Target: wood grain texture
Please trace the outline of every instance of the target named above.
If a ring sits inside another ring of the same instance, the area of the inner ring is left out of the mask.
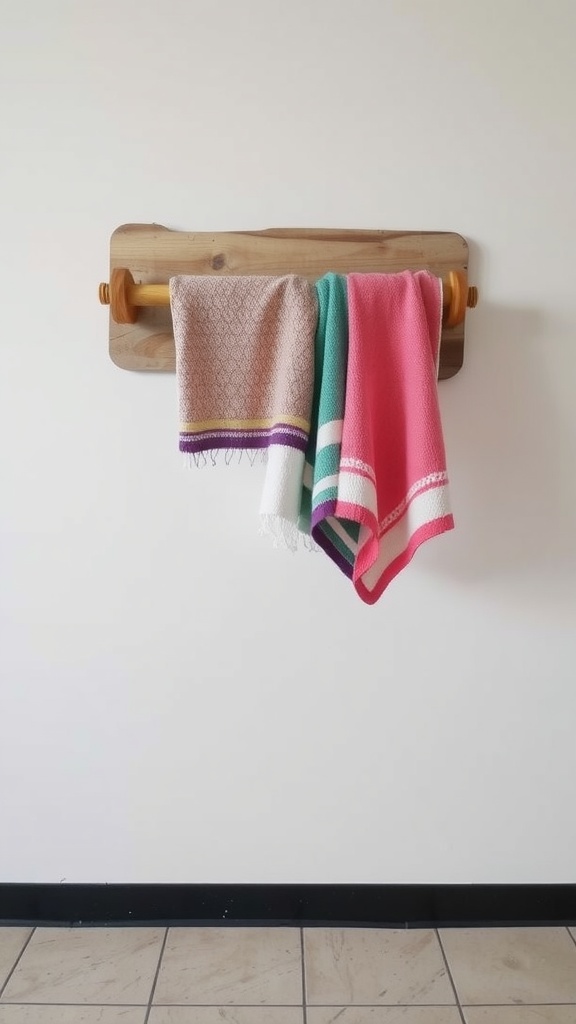
[[[110,270],[120,266],[129,269],[138,283],[165,283],[176,274],[247,274],[278,275],[298,272],[313,281],[327,272],[394,272],[406,269],[426,269],[440,277],[452,269],[467,269],[468,247],[464,237],[454,233],[416,232],[340,229],[271,229],[253,232],[176,232],[159,225],[128,224],[120,227],[112,234],[110,246]],[[170,308],[140,308],[137,323],[117,325],[110,317],[109,350],[111,359],[119,367],[130,370],[175,371],[175,357]],[[439,378],[445,379],[455,375],[463,364],[465,322],[456,327],[443,329]]]

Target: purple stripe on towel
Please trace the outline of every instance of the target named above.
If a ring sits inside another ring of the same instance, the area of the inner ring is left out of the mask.
[[[180,433],[185,436],[208,437],[223,435],[230,436],[234,436],[238,435],[250,437],[259,437],[257,436],[269,437],[278,432],[285,434],[292,434],[303,439],[308,437],[307,432],[296,426],[279,422],[270,427],[246,428],[243,429],[239,427],[235,428],[215,427],[209,430],[197,431],[191,431],[181,430]]]
[[[181,452],[194,453],[214,449],[230,448],[241,449],[264,449],[274,445],[281,445],[294,448],[303,452],[306,450],[308,439],[306,433],[297,429],[284,429],[272,428],[267,431],[229,431],[223,430],[198,433],[194,434],[181,432],[179,442],[179,448]]]
[[[335,514],[336,506],[336,500],[330,499],[319,504],[312,510],[311,525],[313,530],[322,521]]]

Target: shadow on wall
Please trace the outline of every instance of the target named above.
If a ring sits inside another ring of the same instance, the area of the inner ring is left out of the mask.
[[[512,591],[520,604],[573,600],[576,575],[576,546],[573,542],[575,519],[575,489],[570,437],[574,425],[564,422],[552,389],[551,370],[558,376],[567,344],[566,327],[550,316],[531,309],[513,310],[483,303],[478,309],[474,332],[476,339],[472,372],[466,374],[454,403],[447,395],[449,466],[457,467],[451,475],[457,529],[443,549],[436,566],[470,586],[498,583],[497,598],[505,587],[507,599]]]

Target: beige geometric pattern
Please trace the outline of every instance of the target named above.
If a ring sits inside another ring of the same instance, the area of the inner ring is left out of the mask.
[[[170,282],[179,389],[179,414],[181,423],[215,420],[281,418],[282,414],[309,421],[312,401],[314,362],[314,340],[317,318],[316,290],[306,279],[295,275],[282,277],[240,276],[176,276]]]

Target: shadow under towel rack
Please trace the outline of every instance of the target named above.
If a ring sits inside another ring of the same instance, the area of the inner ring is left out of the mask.
[[[389,273],[405,270],[426,269],[442,278],[444,312],[439,379],[453,376],[463,365],[465,310],[477,305],[477,288],[468,286],[467,267],[468,246],[459,234],[325,229],[273,229],[258,232],[206,233],[177,232],[157,225],[134,225],[119,227],[112,235],[110,249],[110,282],[99,285],[100,303],[110,305],[110,356],[117,365],[125,369],[175,370],[175,356],[169,305],[169,278],[177,274],[243,274],[274,275],[298,273],[314,281],[325,273],[376,272]]]

